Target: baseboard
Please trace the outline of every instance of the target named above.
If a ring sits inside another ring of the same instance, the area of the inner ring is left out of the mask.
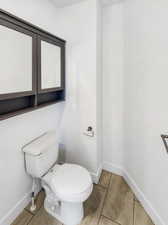
[[[104,162],[103,165],[103,169],[121,176],[123,176],[123,177],[128,184],[130,186],[137,198],[141,203],[144,208],[153,221],[155,225],[166,225],[166,224],[163,220],[159,215],[152,205],[151,203],[146,197],[142,191],[138,186],[135,181],[125,169],[110,163]]]
[[[27,193],[8,213],[1,219],[0,220],[0,225],[11,225],[11,224],[19,214],[20,214],[30,201],[30,195],[31,197],[30,193]]]
[[[136,183],[130,175],[125,171],[124,172],[124,176],[123,176],[125,180],[131,188],[133,191],[136,197],[141,203],[144,208],[150,217],[153,221],[155,225],[166,225],[166,224],[162,219],[154,208],[151,203],[146,197],[142,191],[140,189]]]
[[[120,175],[118,176],[123,176],[123,168],[114,164],[108,163],[109,162],[104,162],[103,165],[103,169],[115,174]]]
[[[11,225],[11,224],[18,216],[29,203],[31,200],[31,192],[27,193],[26,193],[24,197],[7,213],[4,217],[0,219],[0,225]],[[35,195],[37,195],[41,189],[41,185],[38,183],[35,191]]]
[[[100,166],[99,167],[96,173],[91,173],[93,172],[90,173],[93,181],[93,183],[98,184],[101,174],[102,170],[102,165]]]

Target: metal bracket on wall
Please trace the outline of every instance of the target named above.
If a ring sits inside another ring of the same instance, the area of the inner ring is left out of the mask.
[[[162,139],[167,152],[168,154],[168,135],[163,135],[162,133],[161,137]]]

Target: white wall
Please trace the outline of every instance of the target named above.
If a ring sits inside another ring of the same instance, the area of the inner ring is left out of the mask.
[[[91,171],[96,174],[99,168],[98,154],[97,143],[98,142],[97,135],[97,115],[98,111],[97,106],[97,54],[98,50],[97,44],[97,23],[98,17],[97,4],[96,0],[89,0],[81,3],[66,7],[59,10],[56,15],[55,27],[57,31],[57,34],[67,40],[67,102],[64,114],[65,118],[64,122],[62,126],[63,131],[63,135],[62,139],[65,144],[65,148],[67,149],[67,156],[68,162],[79,163],[87,168]],[[88,126],[92,126],[95,132],[95,137],[93,138],[82,135]]]
[[[116,165],[118,167],[122,167],[123,159],[123,45],[124,41],[123,24],[123,3],[117,3],[103,8],[103,160],[105,168],[108,169],[111,164]]]
[[[0,184],[1,188],[0,197],[0,223],[7,225],[8,220],[4,220],[4,217],[19,213],[20,208],[31,188],[31,179],[25,174],[23,155],[20,148],[26,143],[50,129],[56,129],[60,136],[62,142],[65,146],[67,153],[66,157],[68,162],[78,163],[86,167],[91,173],[96,175],[100,162],[100,157],[97,148],[97,92],[97,79],[96,75],[97,71],[97,22],[98,18],[97,5],[97,0],[89,0],[73,6],[67,7],[60,9],[55,8],[50,2],[45,0],[27,1],[15,0],[17,1],[7,0],[2,0],[0,4],[1,8],[38,26],[54,34],[67,40],[67,69],[66,73],[67,77],[67,98],[65,103],[60,103],[37,111],[14,117],[10,119],[0,122],[0,140],[2,152],[0,159]],[[84,136],[83,133],[89,126],[93,126],[96,136],[92,138]]]
[[[159,134],[167,133],[168,119],[168,107],[166,103],[166,97],[168,93],[167,85],[168,81],[168,66],[167,62],[168,56],[168,47],[167,43],[168,37],[168,33],[166,27],[166,22],[168,18],[168,3],[164,0],[159,1],[133,0],[126,1],[110,5],[103,8],[103,155],[104,167],[110,170],[120,171],[130,183],[143,202],[144,205],[154,220],[155,224],[162,225],[167,224],[168,219],[166,197],[168,194],[168,181],[167,177],[168,165],[168,157]]]
[[[103,75],[102,66],[102,26],[102,5],[101,5],[99,0],[95,0],[97,1],[96,4],[97,22],[97,26],[96,27],[97,31],[96,44],[97,44],[96,49],[96,81],[97,79],[96,86],[97,84],[96,92],[97,100],[96,98],[97,112],[96,118],[97,122],[97,153],[98,151],[97,158],[99,167],[99,171],[101,169],[102,165],[102,151],[103,147],[102,142],[103,138],[102,136],[103,132],[102,121],[102,84],[103,78],[102,80]]]
[[[56,12],[56,8],[53,7],[53,5],[50,0],[42,0],[32,1],[34,0],[27,1],[15,0],[17,1],[7,0],[1,0],[0,4],[0,8],[9,12],[15,15],[44,29],[54,34],[56,34],[55,29],[53,25]]]
[[[166,201],[168,194],[168,180],[167,176],[168,166],[168,155],[166,154],[164,146],[160,137],[160,134],[168,132],[168,107],[167,102],[168,90],[167,86],[168,82],[168,41],[168,31],[166,27],[166,22],[168,19],[168,2],[165,0],[158,1],[148,0],[127,0],[125,7],[125,15],[124,19],[125,23],[125,96],[124,100],[125,104],[124,131],[125,137],[124,152],[124,163],[125,167],[158,214],[160,215],[163,221],[167,224],[168,218],[168,206]]]

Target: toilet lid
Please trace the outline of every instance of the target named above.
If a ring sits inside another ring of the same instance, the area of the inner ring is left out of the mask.
[[[72,164],[65,164],[61,166],[54,171],[52,172],[54,173],[51,181],[51,185],[54,192],[60,194],[68,195],[72,195],[79,194],[86,191],[92,184],[91,176],[90,175],[88,171],[84,168],[78,165]]]

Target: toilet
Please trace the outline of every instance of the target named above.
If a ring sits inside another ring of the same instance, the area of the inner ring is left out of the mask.
[[[60,166],[57,161],[58,159],[58,141],[56,137],[55,132],[47,132],[22,148],[25,155],[26,172],[34,178],[40,178],[42,186],[45,190],[46,196],[44,203],[44,207],[46,211],[65,225],[79,225],[84,215],[83,203],[90,195],[93,189],[93,185],[91,177],[88,171],[84,168],[78,165],[74,164],[70,164],[66,163]]]

